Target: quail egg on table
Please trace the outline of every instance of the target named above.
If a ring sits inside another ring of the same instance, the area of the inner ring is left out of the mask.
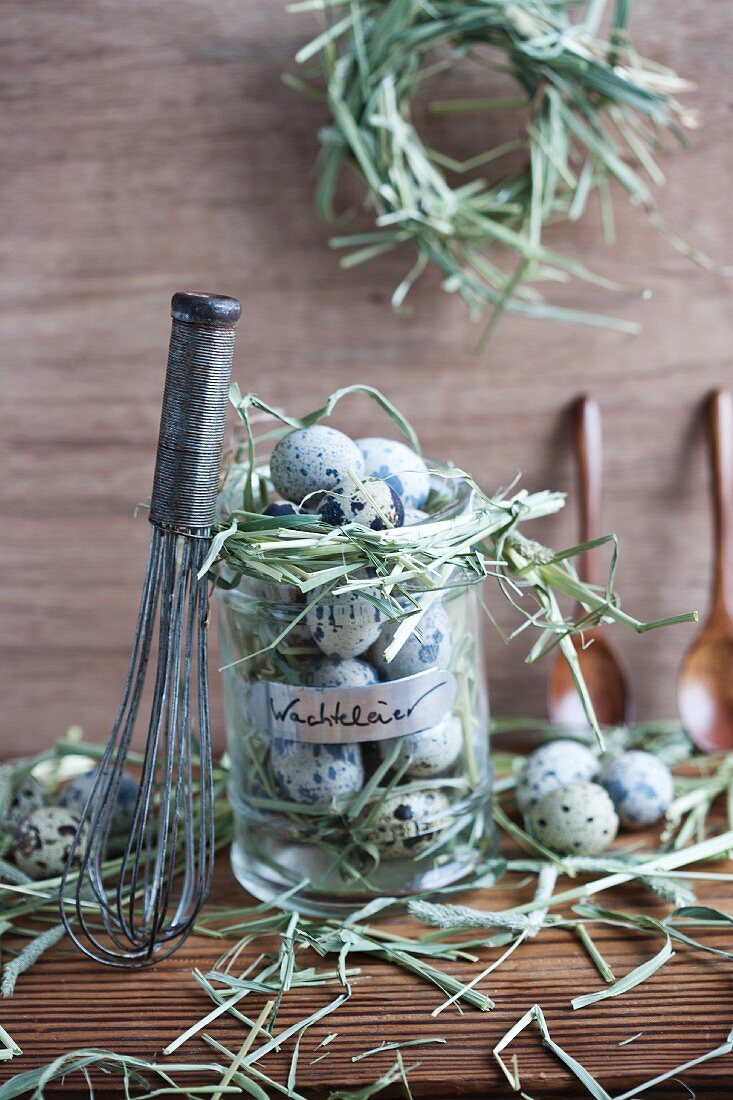
[[[37,880],[57,877],[63,872],[79,822],[78,818],[65,808],[56,806],[35,809],[22,824],[16,834],[13,851],[15,861],[20,870]]]
[[[326,688],[343,688],[367,686],[378,682],[378,677],[376,671],[367,661],[357,658],[345,658],[323,657],[318,659],[309,666],[304,674],[303,681],[306,686]]]
[[[614,839],[618,830],[619,821],[612,802],[604,788],[593,782],[573,782],[550,791],[530,811],[530,821],[535,837],[548,848],[562,854],[587,855],[597,855],[606,849]]]
[[[673,777],[667,765],[655,755],[647,752],[635,750],[624,752],[603,767],[599,781],[608,792],[623,826],[628,829],[641,828],[654,823],[664,816],[672,800],[674,793]]]
[[[395,680],[422,672],[434,667],[442,667],[448,664],[451,648],[451,630],[450,621],[442,604],[435,604],[422,618],[419,624],[392,660],[387,662],[383,654],[392,641],[400,624],[395,622],[386,625],[370,653],[370,659],[385,680]]]
[[[273,773],[280,789],[285,796],[295,802],[314,805],[330,803],[336,797],[358,792],[364,784],[364,769],[360,744],[317,744],[287,740],[278,737],[273,739],[270,750],[270,757]]]
[[[451,823],[449,799],[439,790],[427,790],[401,794],[399,790],[385,798],[375,813],[370,826],[372,838],[379,848],[381,859],[386,860],[414,857],[429,847],[436,835]]]
[[[2,823],[2,827],[7,833],[14,834],[23,821],[35,810],[46,805],[47,799],[45,788],[33,775],[29,774],[12,780],[12,766],[5,765],[0,768],[0,776],[3,780],[12,783],[12,788],[6,803]]]
[[[365,475],[381,479],[391,486],[402,500],[405,507],[421,508],[427,499],[430,489],[430,476],[425,462],[422,457],[404,443],[390,439],[375,437],[369,437],[356,440],[364,459]]]
[[[349,658],[361,655],[376,641],[384,620],[382,613],[358,592],[344,592],[338,595],[330,594],[307,612],[306,621],[314,641],[322,652],[331,657]]]
[[[376,479],[368,479],[363,482],[363,488],[344,485],[338,490],[328,493],[318,505],[318,516],[323,522],[335,527],[355,522],[374,530],[384,530],[388,528],[402,526],[404,518],[404,505],[395,490],[386,482]]]
[[[128,772],[122,772],[116,796],[114,812],[111,819],[110,834],[118,836],[128,831],[132,824],[139,787],[138,783]],[[77,817],[81,818],[90,792],[98,772],[96,768],[70,780],[63,789],[58,799],[58,804],[68,810]]]
[[[518,779],[516,789],[516,800],[520,810],[525,814],[551,791],[568,783],[595,779],[599,771],[599,764],[594,752],[578,742],[568,739],[558,739],[543,745],[531,754],[524,765]]]
[[[396,770],[408,763],[405,775],[415,778],[437,776],[447,771],[455,762],[461,751],[463,739],[461,722],[455,715],[447,714],[433,727],[418,733],[404,735],[399,739],[400,747],[392,766]],[[380,754],[384,760],[394,751],[394,739],[379,742]]]
[[[304,498],[313,493],[337,489],[352,484],[349,474],[350,470],[360,479],[364,474],[364,460],[358,447],[349,437],[335,429],[321,425],[316,425],[296,430],[283,437],[274,448],[270,462],[270,476],[277,492],[285,499],[300,505]]]

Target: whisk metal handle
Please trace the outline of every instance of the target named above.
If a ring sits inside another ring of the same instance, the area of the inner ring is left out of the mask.
[[[236,326],[241,314],[241,303],[232,297],[179,292],[173,295],[171,306],[172,326],[149,519],[156,526],[186,534],[206,533],[214,518]]]

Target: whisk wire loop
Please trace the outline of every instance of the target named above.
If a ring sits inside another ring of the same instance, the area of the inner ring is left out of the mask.
[[[82,950],[112,965],[141,965],[169,954],[188,931],[209,888],[213,862],[213,786],[207,691],[193,691],[198,681],[196,670],[206,667],[207,580],[195,577],[206,555],[207,543],[153,528],[148,575],[144,585],[138,633],[123,694],[123,703],[92,787],[72,849],[63,887],[63,907],[74,911],[69,933]],[[104,864],[109,852],[117,795],[142,695],[151,649],[157,641],[158,655],[139,790],[119,864],[116,884],[105,881]],[[198,759],[194,762],[191,746],[192,700],[195,706],[199,737]],[[100,942],[97,914],[108,942]],[[89,900],[97,901],[90,917]]]
[[[61,916],[72,939],[85,954],[110,966],[132,968],[148,965],[173,953],[189,933],[209,889],[213,868],[214,834],[213,772],[207,675],[208,581],[199,575],[209,549],[217,489],[235,325],[241,308],[235,299],[177,293],[172,302],[173,321],[150,514],[152,528],[149,555],[128,671],[112,733],[92,784],[60,886]],[[125,836],[115,834],[119,793],[134,734],[147,707],[146,737],[137,796]],[[145,684],[153,653],[156,665],[152,687]]]

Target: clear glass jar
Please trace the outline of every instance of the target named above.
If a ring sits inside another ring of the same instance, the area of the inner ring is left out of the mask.
[[[315,606],[313,592],[304,597],[296,588],[240,577],[235,587],[217,589],[230,768],[229,794],[234,816],[233,869],[240,883],[259,899],[270,900],[292,890],[285,904],[319,916],[350,911],[379,896],[403,899],[460,881],[490,852],[491,844],[489,729],[479,602],[476,589],[459,583],[430,595],[431,605],[420,627],[388,665],[383,658],[384,647],[396,629],[361,595],[341,606],[332,597]],[[324,660],[334,633],[341,651],[343,630],[356,632],[345,660]]]

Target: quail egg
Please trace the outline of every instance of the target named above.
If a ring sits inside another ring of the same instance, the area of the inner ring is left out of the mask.
[[[365,652],[376,640],[384,620],[382,613],[358,592],[345,592],[338,595],[329,595],[309,610],[306,616],[306,621],[314,641],[326,656],[344,658],[355,657]]]
[[[388,860],[415,857],[428,848],[438,833],[447,828],[451,821],[449,799],[439,790],[426,790],[407,793],[397,792],[385,798],[375,813],[371,824],[372,838],[379,848],[381,859]]]
[[[599,781],[608,792],[623,826],[628,829],[640,828],[655,823],[666,813],[674,794],[673,777],[667,765],[655,755],[642,751],[627,751],[610,761],[602,770]]]
[[[343,486],[340,490],[326,495],[319,505],[318,514],[322,521],[332,526],[342,526],[355,522],[374,530],[382,530],[392,527],[401,527],[404,519],[404,507],[400,498],[391,486],[385,482],[375,479],[367,479],[363,484],[363,488]]]
[[[549,791],[530,811],[530,821],[534,834],[540,842],[550,849],[563,854],[586,855],[597,855],[606,849],[616,836],[619,823],[612,801],[602,786],[591,782],[573,782]]]
[[[335,429],[321,425],[316,425],[291,432],[279,441],[273,451],[270,464],[271,479],[278,493],[287,500],[300,504],[309,494],[336,489],[351,484],[349,470],[359,478],[364,476],[364,460],[358,447],[349,437]]]
[[[2,827],[7,833],[14,834],[23,821],[35,810],[46,805],[47,799],[45,790],[41,783],[30,774],[12,780],[12,766],[5,765],[0,770],[0,774],[4,780],[12,783],[12,788],[7,800],[2,822]]]
[[[79,822],[78,818],[65,808],[56,806],[35,809],[22,824],[16,834],[13,851],[16,865],[33,879],[54,878],[63,872]]]
[[[429,518],[429,513],[420,508],[410,507],[405,507],[404,515],[403,526],[413,526],[421,523]]]
[[[385,626],[370,653],[370,659],[385,680],[394,680],[413,675],[434,667],[442,667],[448,664],[451,648],[451,625],[447,614],[442,604],[437,604],[425,613],[414,633],[410,635],[400,650],[389,664],[383,657],[386,649],[393,639],[399,625],[398,623],[390,623]]]
[[[415,778],[437,776],[447,771],[455,762],[461,750],[463,740],[461,722],[455,715],[447,714],[437,725],[421,732],[407,735],[400,738],[400,747],[392,766],[397,770],[407,763],[405,775]],[[394,739],[379,742],[380,754],[384,760],[394,751]]]
[[[378,682],[378,677],[376,671],[367,661],[357,658],[344,658],[322,657],[309,666],[305,673],[303,681],[306,686],[326,688],[343,688],[367,686]]]
[[[357,792],[362,788],[364,781],[364,769],[360,744],[315,744],[274,738],[271,745],[270,758],[273,772],[279,788],[288,799],[303,804],[327,804],[337,797]]]
[[[520,810],[525,814],[552,790],[568,783],[596,779],[599,769],[599,763],[593,752],[579,742],[568,739],[557,739],[543,745],[529,756],[518,778],[516,789],[516,800]]]
[[[123,772],[120,777],[110,829],[111,835],[119,835],[128,831],[132,824],[139,786],[136,780],[128,772]],[[90,792],[99,770],[95,768],[70,780],[59,795],[58,804],[68,810],[77,817],[81,818]]]
[[[356,440],[363,456],[366,476],[380,478],[391,486],[402,500],[405,507],[421,508],[427,499],[430,489],[430,476],[425,462],[422,457],[404,443],[390,439],[375,437],[369,437]]]
[[[271,501],[262,511],[263,516],[275,518],[291,516],[300,514],[300,508],[291,502],[281,501]]]

